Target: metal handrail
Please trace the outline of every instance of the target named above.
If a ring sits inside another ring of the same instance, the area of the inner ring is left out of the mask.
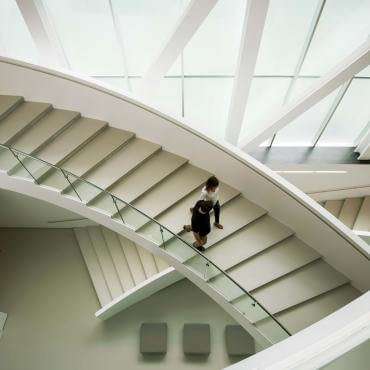
[[[96,185],[76,175],[71,172],[61,168],[46,161],[6,145],[0,143],[0,146],[10,151],[14,156],[14,153],[18,153],[24,156],[40,162],[59,171],[67,178],[69,174],[79,181],[83,182],[108,195],[112,200],[116,199],[158,225],[160,229],[165,230],[174,237],[193,250],[197,254],[206,261],[207,267],[210,264],[218,270],[223,275],[231,281],[253,301],[252,305],[258,304],[278,325],[280,327],[290,336],[291,334],[276,318],[273,314],[272,314],[256,299],[246,290],[223,270],[192,245],[173,232],[153,218],[126,201],[114,195],[108,191],[99,187]],[[29,172],[24,163],[17,157],[18,160],[38,185],[40,185],[33,175]],[[84,203],[78,193],[69,180],[68,182],[82,203]],[[122,217],[121,215],[122,222],[124,223]]]

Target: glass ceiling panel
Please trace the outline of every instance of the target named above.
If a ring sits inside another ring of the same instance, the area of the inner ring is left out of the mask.
[[[322,136],[318,143],[321,146],[354,146],[356,139],[370,119],[370,79],[354,79],[348,89]]]
[[[301,74],[322,74],[335,65],[359,45],[365,41],[370,32],[370,23],[369,19],[370,11],[370,0],[327,0],[310,48],[302,68]]]
[[[112,87],[127,91],[128,89],[127,79],[123,77],[95,77],[95,79],[108,85],[111,85]]]
[[[242,127],[240,138],[253,136],[254,132],[262,128],[263,120],[272,112],[276,109],[282,106],[291,78],[253,78]]]
[[[73,70],[89,75],[124,75],[123,62],[114,29],[108,1],[94,0],[43,0],[51,15],[66,53],[68,59]]]
[[[298,61],[317,6],[318,0],[312,0],[298,1],[296,0],[271,0],[269,6],[255,71],[255,74],[262,74],[269,75],[273,74],[284,75],[292,75]]]
[[[224,136],[228,111],[229,107],[233,78],[185,78],[185,118],[189,125],[206,134],[214,138],[224,140]]]
[[[124,40],[124,46],[127,59],[129,75],[142,75],[148,67],[162,46],[171,34],[178,20],[189,1],[185,0],[113,0],[114,9],[118,17],[122,35]],[[179,59],[168,74],[175,74],[179,75],[181,71]]]
[[[169,78],[162,78],[157,89],[152,101],[152,105],[156,107],[162,111],[176,117],[181,117],[182,113],[182,79],[179,77],[173,77]],[[134,92],[138,87],[141,81],[141,78],[130,78],[130,83],[132,88]]]
[[[0,54],[2,54],[14,58],[26,60],[31,62],[38,63],[38,52],[22,16],[15,0],[0,0]]]
[[[184,67],[186,75],[234,75],[240,43],[246,4],[246,0],[219,0],[211,12],[197,31],[184,50]]]
[[[287,126],[277,133],[276,137],[273,143],[273,146],[310,146],[314,144],[315,136],[324,120],[338,92],[339,88],[333,92],[301,115]],[[311,85],[312,83],[311,79],[302,78],[297,80],[292,95],[291,99],[298,95]]]

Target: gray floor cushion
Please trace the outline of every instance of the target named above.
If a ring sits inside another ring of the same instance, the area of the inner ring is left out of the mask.
[[[184,354],[189,355],[209,355],[210,351],[210,328],[209,324],[199,324],[193,323],[191,324],[184,324],[183,335],[183,346]]]
[[[231,356],[249,356],[255,353],[255,347],[254,340],[245,330],[245,329],[238,325],[227,325],[225,328],[225,332],[227,352]]]
[[[142,323],[140,330],[140,352],[143,354],[165,354],[167,351],[167,323]]]

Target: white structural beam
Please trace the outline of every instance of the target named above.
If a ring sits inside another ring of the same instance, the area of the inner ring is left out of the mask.
[[[37,48],[39,53],[41,63],[53,67],[60,67],[69,68],[69,64],[59,40],[58,36],[48,15],[45,7],[41,0],[16,0],[21,13]]]
[[[143,76],[140,87],[138,90],[138,94],[145,98],[151,97],[160,81],[173,64],[191,38],[216,4],[218,0],[191,0],[191,1],[180,18],[170,36],[164,44]]]
[[[246,108],[247,101],[251,86],[259,49],[264,27],[269,4],[269,0],[248,0],[246,10],[238,59],[229,111],[225,137],[231,144],[237,145],[241,129]]]
[[[266,119],[262,121],[254,134],[240,140],[238,146],[247,152],[252,150],[275,133],[283,128],[328,95],[338,87],[350,79],[359,72],[370,64],[370,38],[368,37],[366,41],[315,82],[311,87],[307,89],[295,99],[276,111]]]

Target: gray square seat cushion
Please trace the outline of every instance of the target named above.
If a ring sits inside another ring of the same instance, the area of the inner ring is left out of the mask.
[[[167,351],[167,323],[142,323],[140,330],[140,352],[143,354],[165,354]]]
[[[209,355],[210,351],[210,328],[209,324],[199,324],[194,323],[190,324],[184,324],[183,335],[183,349],[185,355]]]
[[[245,330],[245,329],[238,325],[226,325],[225,330],[225,334],[227,351],[228,355],[233,356],[249,356],[255,353],[255,347],[254,340]]]

